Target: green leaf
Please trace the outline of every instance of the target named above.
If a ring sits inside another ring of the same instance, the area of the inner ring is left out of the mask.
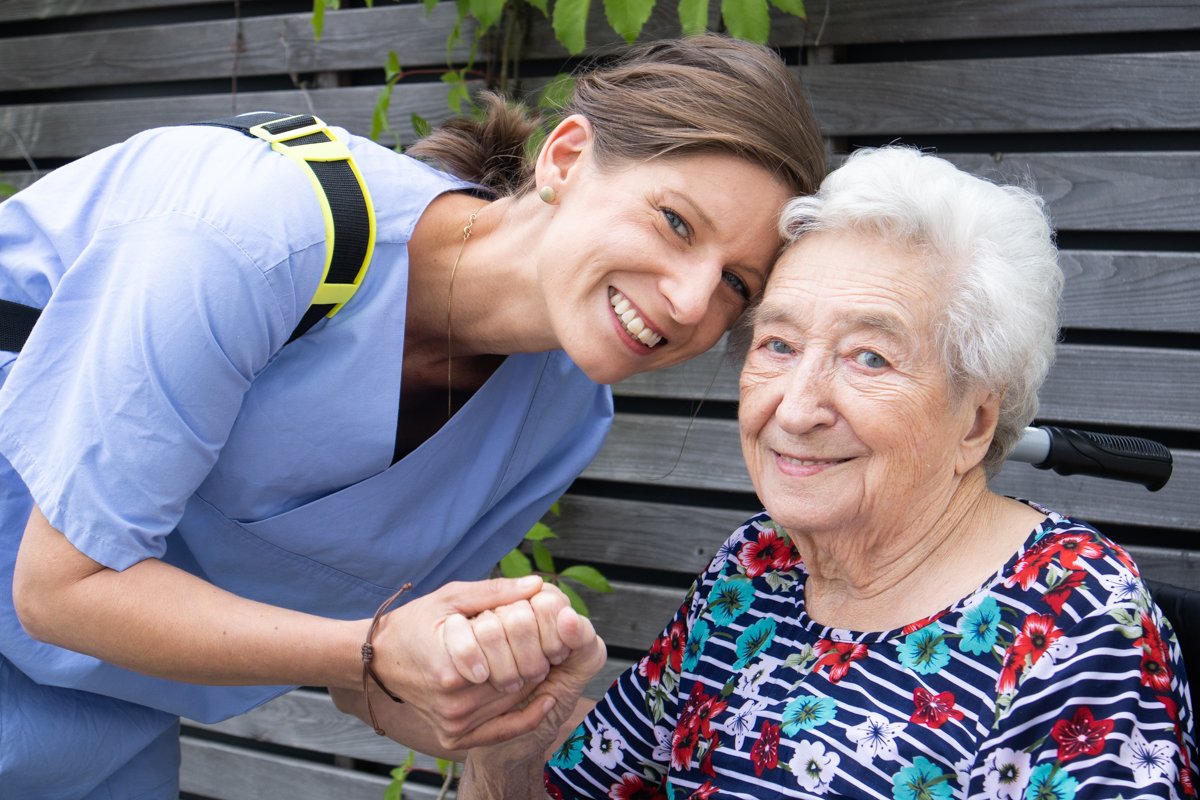
[[[503,11],[505,0],[470,0],[470,12],[480,25],[475,35],[480,36],[484,34],[498,22]]]
[[[384,800],[403,800],[403,787],[409,773],[410,773],[415,762],[415,751],[410,750],[406,759],[402,764],[391,770],[390,774],[392,779],[391,783],[386,787],[384,795]]]
[[[806,10],[804,0],[770,0],[771,4],[784,13],[789,14],[804,19],[806,18]]]
[[[0,197],[6,197],[11,196],[17,193],[18,187],[10,183],[0,182]]]
[[[525,540],[535,542],[544,540],[550,538],[558,538],[551,528],[543,523],[539,522],[533,525],[524,537]]]
[[[414,132],[417,138],[422,138],[429,135],[432,131],[432,125],[423,117],[415,112],[413,112],[410,119]]]
[[[656,0],[604,0],[604,6],[607,19],[613,30],[623,37],[628,44],[632,44],[639,36],[653,9]]]
[[[579,614],[585,617],[589,617],[589,612],[586,604],[580,595],[573,589],[565,583],[560,582],[556,584],[563,593],[568,597],[571,607]]]
[[[324,18],[326,7],[326,0],[313,0],[313,10],[311,19],[311,23],[314,33],[314,40],[319,41],[323,33]]]
[[[552,17],[552,25],[556,38],[567,50],[572,55],[577,55],[585,49],[586,27],[587,19],[590,6],[590,0],[556,0]]]
[[[766,44],[770,27],[769,14],[767,0],[722,0],[721,11],[724,24],[728,33],[736,38],[761,44]]]
[[[699,35],[707,29],[709,0],[679,0],[678,13],[683,36]]]
[[[544,544],[540,541],[535,541],[532,548],[535,563],[539,571],[546,573],[554,573],[555,571],[553,558]]]
[[[447,101],[449,108],[456,114],[462,114],[462,104],[470,102],[470,92],[465,79],[459,71],[448,71],[441,76],[441,80],[450,85]]]
[[[512,578],[517,577],[521,577],[532,574],[533,568],[529,558],[518,550],[514,549],[501,559],[499,565],[502,576]]]
[[[575,85],[575,78],[569,73],[558,73],[541,90],[537,105],[544,110],[557,112],[567,106],[573,94]],[[556,509],[560,505],[556,503],[552,510],[556,515],[560,514]]]
[[[385,81],[393,82],[397,79],[402,71],[402,67],[397,54],[394,50],[389,50],[385,68]]]
[[[381,90],[377,98],[373,112],[370,133],[370,139],[377,141],[382,132],[390,129],[388,118],[388,113],[392,91],[394,84],[388,83]]]
[[[557,517],[561,515],[561,501],[557,501],[550,507],[549,512]],[[543,92],[544,95],[544,89]]]
[[[426,13],[428,15],[433,12],[437,5],[438,0],[423,0]]]
[[[604,592],[611,592],[612,588],[608,581],[596,568],[586,565],[575,565],[566,568],[559,574],[565,578],[569,578],[595,591]]]

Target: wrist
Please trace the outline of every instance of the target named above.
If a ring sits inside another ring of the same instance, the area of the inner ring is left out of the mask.
[[[456,796],[461,800],[543,800],[547,797],[543,775],[544,766],[540,760],[516,761],[506,758],[488,758],[486,747],[469,752]]]

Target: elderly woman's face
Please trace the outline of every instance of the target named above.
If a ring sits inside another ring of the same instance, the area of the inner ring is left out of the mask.
[[[783,527],[815,531],[887,525],[910,512],[947,500],[954,476],[974,466],[961,442],[978,424],[979,393],[959,398],[951,390],[934,338],[934,321],[941,307],[938,275],[915,254],[854,233],[817,233],[804,238],[785,253],[776,266],[758,312],[742,376],[739,418],[743,451],[752,480],[765,507]]]

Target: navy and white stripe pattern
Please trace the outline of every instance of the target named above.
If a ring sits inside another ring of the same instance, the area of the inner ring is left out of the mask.
[[[894,631],[866,633],[823,627],[807,617],[803,603],[806,574],[801,557],[765,513],[750,520],[725,543],[646,657],[623,675],[552,760],[546,772],[547,792],[553,798],[880,798],[884,800],[1158,798],[1195,796],[1192,715],[1178,646],[1126,553],[1091,527],[1048,511],[1045,520],[1013,558],[976,592],[939,614]]]

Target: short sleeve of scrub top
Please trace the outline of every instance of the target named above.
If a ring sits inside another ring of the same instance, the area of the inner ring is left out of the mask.
[[[301,170],[240,134],[205,128],[175,128],[144,133],[130,143],[89,157],[88,169],[63,169],[44,178],[25,199],[17,194],[3,209],[9,215],[41,215],[26,231],[46,231],[44,239],[0,243],[4,268],[0,296],[43,307],[43,316],[0,392],[0,448],[25,481],[42,512],[84,554],[108,568],[122,570],[146,558],[161,556],[186,501],[213,466],[252,381],[286,340],[303,309],[296,298],[311,297],[325,252],[314,192]],[[62,262],[58,274],[35,262],[40,259]],[[314,260],[317,268],[294,268]]]

